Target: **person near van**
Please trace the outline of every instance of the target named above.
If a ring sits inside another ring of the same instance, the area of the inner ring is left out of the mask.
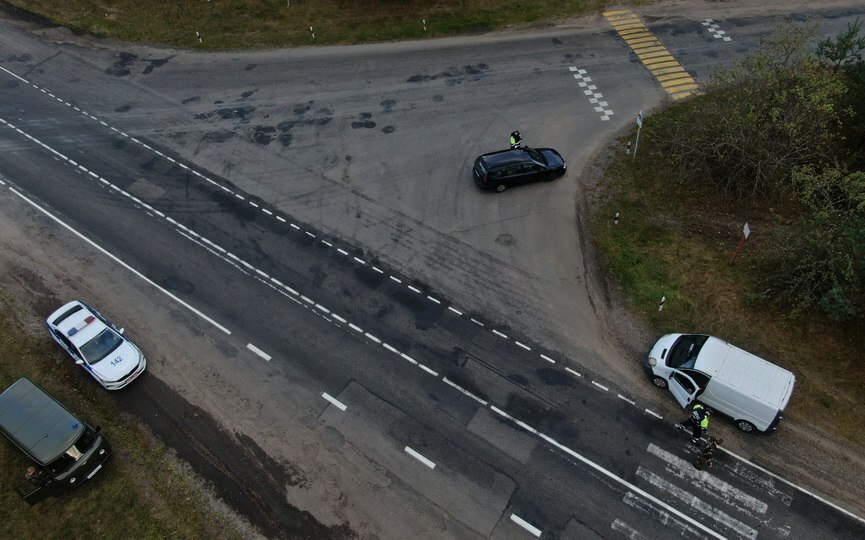
[[[26,471],[25,476],[26,480],[27,480],[34,485],[40,487],[45,485],[50,479],[43,468],[37,468],[33,466],[29,466]]]
[[[518,148],[521,144],[522,138],[519,131],[513,131],[510,136],[509,140],[511,148],[514,149]]]
[[[698,403],[693,406],[691,414],[681,425],[686,428],[689,426],[692,428],[692,437],[691,442],[696,445],[700,444],[702,435],[708,430],[710,411],[701,404]]]

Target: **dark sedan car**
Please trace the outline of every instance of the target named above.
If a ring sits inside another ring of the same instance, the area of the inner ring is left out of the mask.
[[[474,161],[473,176],[476,183],[481,189],[494,189],[499,192],[504,191],[508,186],[541,180],[550,181],[564,175],[566,168],[565,161],[556,150],[548,148],[534,148],[520,147],[481,155]]]

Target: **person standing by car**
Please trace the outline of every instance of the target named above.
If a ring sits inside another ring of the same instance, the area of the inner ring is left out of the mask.
[[[686,429],[689,425],[692,429],[692,437],[691,442],[696,445],[700,445],[702,435],[708,431],[710,411],[701,404],[698,403],[693,406],[691,415],[679,425]]]
[[[515,149],[521,146],[522,138],[519,131],[513,131],[510,136],[509,140],[511,148]]]

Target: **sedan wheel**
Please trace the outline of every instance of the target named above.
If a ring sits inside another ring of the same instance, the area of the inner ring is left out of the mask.
[[[500,184],[496,186],[496,191],[500,193],[504,191],[505,191],[506,187],[504,184]]]

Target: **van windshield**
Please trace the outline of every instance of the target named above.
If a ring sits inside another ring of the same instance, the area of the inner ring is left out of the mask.
[[[708,335],[683,335],[676,340],[666,359],[666,363],[669,367],[676,368],[694,368],[697,357],[702,347],[708,338]]]

